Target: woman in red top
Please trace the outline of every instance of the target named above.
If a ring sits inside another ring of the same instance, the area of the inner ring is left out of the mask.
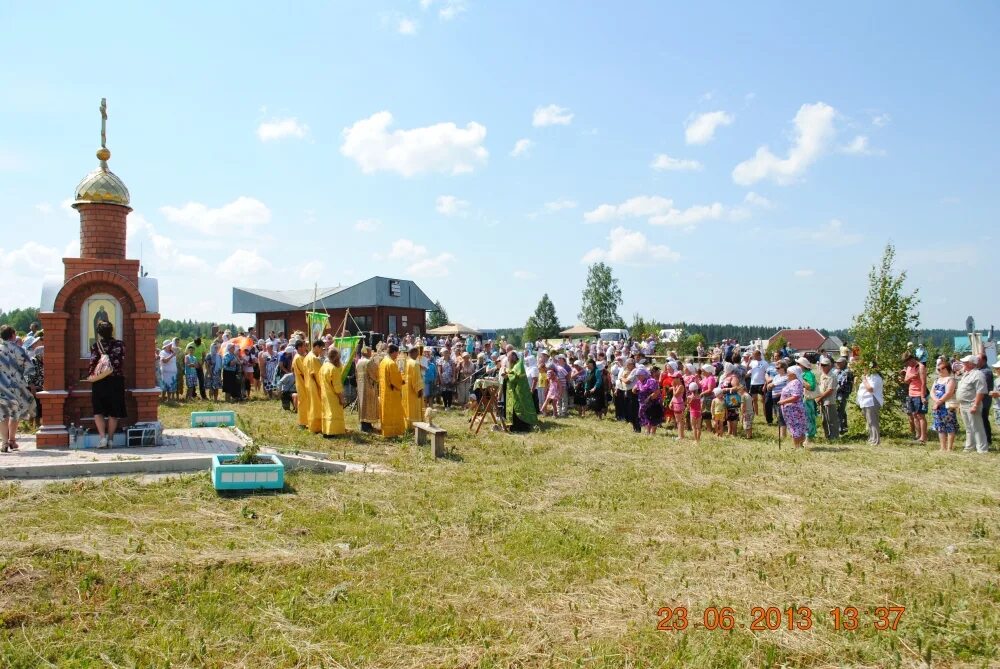
[[[926,366],[917,359],[911,352],[907,351],[904,355],[904,368],[901,373],[903,383],[907,385],[907,396],[905,408],[909,418],[911,433],[914,440],[922,444],[926,444],[927,432],[927,414],[928,410],[926,376]]]

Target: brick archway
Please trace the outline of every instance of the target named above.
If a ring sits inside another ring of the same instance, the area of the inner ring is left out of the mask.
[[[130,301],[130,308],[125,311],[143,313],[147,311],[145,302],[136,285],[127,280],[122,275],[109,271],[95,270],[81,273],[68,280],[60,290],[54,302],[53,311],[58,312],[66,311],[67,303],[81,287],[99,284],[109,284],[117,287],[123,291]]]

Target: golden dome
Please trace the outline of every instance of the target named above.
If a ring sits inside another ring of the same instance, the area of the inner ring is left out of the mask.
[[[100,161],[100,166],[85,177],[76,188],[74,205],[86,203],[102,203],[129,206],[130,200],[130,194],[123,181],[108,169],[107,160],[110,156],[110,151],[102,147],[97,154]]]

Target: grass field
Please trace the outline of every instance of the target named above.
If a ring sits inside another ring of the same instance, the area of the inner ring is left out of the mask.
[[[1000,667],[1000,459],[888,442],[877,450],[857,442],[798,453],[767,438],[677,443],[671,436],[641,437],[613,421],[564,419],[526,437],[483,431],[476,439],[467,435],[461,413],[440,416],[454,454],[437,462],[413,451],[409,441],[355,438],[330,441],[300,433],[274,403],[254,402],[239,408],[243,427],[262,443],[333,453],[338,458],[388,465],[392,474],[292,474],[285,494],[218,497],[205,474],[142,484],[130,479],[0,488],[4,520],[0,534],[0,659],[9,667],[546,667],[941,666]],[[661,607],[687,607],[689,625],[684,631],[656,631]],[[779,608],[780,630],[750,631],[752,608]],[[704,629],[705,607],[732,608],[734,630]],[[859,630],[834,630],[830,609],[853,606],[860,610]],[[896,630],[875,630],[875,607],[906,607]],[[199,403],[161,411],[167,426],[182,426]],[[788,630],[784,611],[796,606],[793,626],[805,626],[800,608],[812,608],[812,628]]]

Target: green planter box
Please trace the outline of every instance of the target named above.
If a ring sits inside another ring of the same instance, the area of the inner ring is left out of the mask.
[[[236,415],[234,411],[206,411],[202,412],[191,412],[191,428],[202,427],[236,426]]]
[[[284,465],[278,457],[272,454],[262,454],[257,457],[270,461],[265,464],[255,464],[249,465],[230,463],[239,457],[236,455],[217,454],[213,456],[211,473],[214,488],[218,491],[238,490],[273,489],[284,489]]]

